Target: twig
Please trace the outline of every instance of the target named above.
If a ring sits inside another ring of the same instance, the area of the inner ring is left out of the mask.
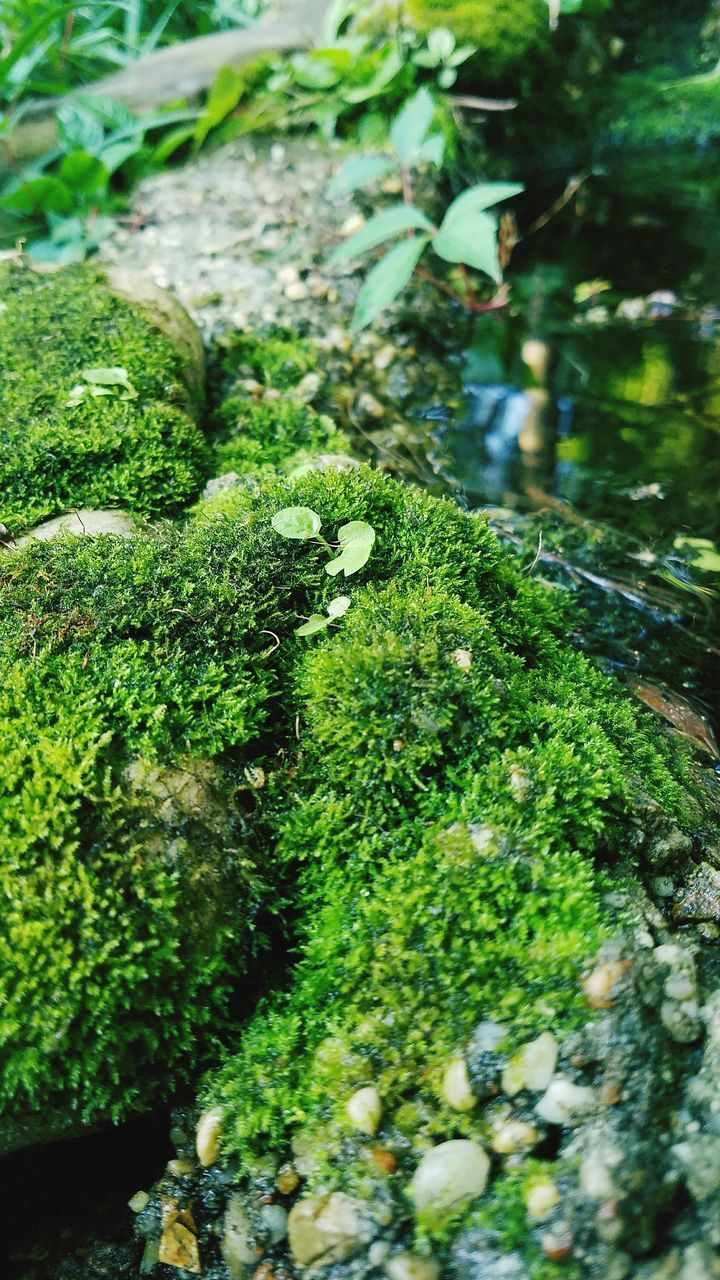
[[[546,212],[538,217],[524,232],[523,238],[534,233],[543,227],[558,213],[566,206],[582,186],[592,175],[592,171],[586,171],[569,180],[562,194],[549,208]]]
[[[517,107],[517,100],[513,99],[502,100],[498,99],[479,97],[472,95],[449,95],[452,105],[462,108],[487,111],[508,111]]]

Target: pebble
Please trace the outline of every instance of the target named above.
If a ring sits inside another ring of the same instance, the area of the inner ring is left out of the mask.
[[[3,550],[11,551],[26,545],[30,540],[49,541],[61,534],[69,534],[75,536],[97,536],[101,534],[111,534],[124,538],[132,538],[138,533],[138,525],[135,518],[119,509],[97,510],[84,508],[46,521],[36,526],[23,536],[1,545]]]
[[[225,1215],[222,1248],[223,1258],[230,1274],[231,1280],[244,1280],[246,1267],[257,1262],[258,1255],[256,1249],[254,1237],[242,1196],[236,1193],[230,1198]]]
[[[362,215],[356,212],[348,216],[340,227],[340,235],[344,237],[348,237],[362,228],[365,224],[365,220]]]
[[[529,1151],[536,1145],[539,1136],[537,1128],[532,1124],[516,1119],[509,1119],[500,1124],[495,1132],[490,1145],[494,1152],[504,1155],[513,1154],[519,1151]]]
[[[510,1060],[502,1074],[502,1088],[511,1098],[523,1089],[539,1093],[547,1088],[554,1074],[558,1055],[558,1047],[554,1036],[549,1032],[544,1032],[534,1040],[525,1044]]]
[[[472,666],[472,650],[459,648],[453,652],[453,660],[460,669],[465,670],[469,670]]]
[[[275,1185],[278,1191],[284,1195],[290,1195],[296,1190],[300,1182],[300,1177],[293,1165],[288,1163],[282,1166],[279,1170],[275,1180]]]
[[[549,1178],[531,1184],[524,1193],[524,1198],[528,1216],[535,1221],[544,1221],[549,1217],[560,1202],[560,1193],[555,1183]]]
[[[583,982],[583,987],[588,1005],[594,1009],[611,1009],[613,1002],[613,989],[630,967],[630,961],[614,960],[598,965]]]
[[[128,1206],[134,1214],[139,1214],[146,1208],[150,1198],[147,1192],[140,1190],[128,1201]]]
[[[405,1251],[394,1255],[388,1260],[385,1266],[385,1271],[390,1280],[438,1280],[440,1269],[437,1262],[432,1258],[415,1253]]]
[[[192,1175],[194,1168],[192,1161],[178,1159],[171,1159],[167,1165],[167,1172],[171,1177],[180,1178]]]
[[[158,1261],[165,1265],[186,1270],[194,1274],[202,1274],[202,1269],[198,1244],[193,1218],[189,1210],[181,1207],[178,1201],[169,1197],[162,1197],[162,1232],[159,1245]]]
[[[382,1113],[382,1103],[378,1091],[372,1086],[368,1086],[356,1091],[346,1103],[346,1112],[353,1126],[360,1132],[368,1136],[374,1136],[378,1130]]]
[[[275,1245],[286,1238],[288,1229],[288,1212],[279,1204],[267,1204],[262,1207],[259,1215],[262,1226],[269,1239],[271,1245]]]
[[[614,1147],[593,1149],[584,1156],[580,1167],[579,1182],[582,1193],[593,1199],[602,1200],[610,1200],[617,1197],[617,1189],[613,1180],[612,1169],[618,1165],[622,1158],[622,1152]]]
[[[374,366],[377,370],[382,371],[389,367],[397,355],[397,350],[394,345],[388,343],[383,345],[375,355],[373,361]]]
[[[293,390],[292,394],[294,399],[299,399],[306,403],[311,403],[316,396],[322,384],[322,379],[320,373],[312,372],[305,375]]]
[[[550,1124],[569,1126],[575,1125],[596,1106],[596,1096],[593,1089],[587,1086],[576,1085],[565,1076],[559,1075],[552,1080],[543,1096],[537,1104],[535,1110],[540,1118]]]
[[[309,1197],[296,1203],[290,1212],[288,1220],[288,1231],[290,1247],[295,1260],[300,1266],[323,1265],[336,1261],[343,1261],[354,1253],[361,1243],[364,1234],[362,1215],[363,1205],[342,1192],[335,1192],[330,1195]]]
[[[284,290],[284,294],[287,299],[294,302],[305,300],[309,295],[309,291],[305,283],[301,281],[297,281],[286,286]]]
[[[438,1213],[481,1195],[485,1188],[489,1173],[490,1161],[484,1149],[476,1142],[464,1138],[443,1143],[426,1152],[415,1172],[409,1189],[419,1213],[428,1210]]]
[[[357,411],[364,416],[376,420],[382,419],[385,415],[385,408],[377,398],[371,392],[362,392],[358,398],[357,403]]]
[[[467,1065],[465,1059],[461,1057],[456,1057],[447,1066],[444,1073],[442,1090],[444,1098],[453,1109],[462,1112],[471,1110],[476,1104],[476,1100],[473,1094],[467,1070]]]

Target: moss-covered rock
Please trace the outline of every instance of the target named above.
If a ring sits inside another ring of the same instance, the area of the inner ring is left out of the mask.
[[[483,78],[501,76],[509,71],[520,72],[524,58],[529,54],[538,52],[548,45],[549,18],[546,0],[408,0],[407,14],[414,27],[424,34],[437,27],[450,29],[457,40],[478,46],[479,66]]]
[[[199,401],[200,354],[177,315],[179,307],[144,291],[138,301],[128,301],[134,290],[127,278],[111,284],[93,267],[77,267],[47,276],[6,264],[0,277],[0,377],[3,387],[0,441],[0,520],[12,534],[73,507],[122,506],[145,516],[176,513],[198,490],[208,461],[205,441],[195,421]],[[126,371],[126,380],[110,381],[107,370]]]

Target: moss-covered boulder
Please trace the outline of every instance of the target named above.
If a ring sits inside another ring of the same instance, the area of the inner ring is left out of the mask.
[[[486,79],[501,76],[509,72],[519,74],[523,68],[523,59],[549,47],[549,13],[547,0],[408,0],[407,15],[413,26],[423,35],[436,27],[450,29],[458,42],[465,42],[478,47],[478,72]]]
[[[197,333],[179,305],[158,291],[124,276],[110,279],[94,267],[77,267],[48,275],[5,264],[0,275],[0,377],[3,389],[0,438],[0,521],[12,535],[72,508],[121,506],[144,516],[171,514],[181,509],[198,490],[207,464],[207,446],[197,423],[202,386],[202,351]]]

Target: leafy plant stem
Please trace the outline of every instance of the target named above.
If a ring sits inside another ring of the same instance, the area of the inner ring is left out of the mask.
[[[474,291],[472,297],[462,295],[445,282],[423,268],[417,266],[414,273],[425,282],[430,284],[472,314],[479,314],[498,309],[506,305],[507,300],[504,294],[498,291],[493,298],[486,302],[479,301]]]
[[[408,166],[404,165],[401,168],[401,173],[403,202],[407,205],[412,205],[413,201],[411,175]]]

